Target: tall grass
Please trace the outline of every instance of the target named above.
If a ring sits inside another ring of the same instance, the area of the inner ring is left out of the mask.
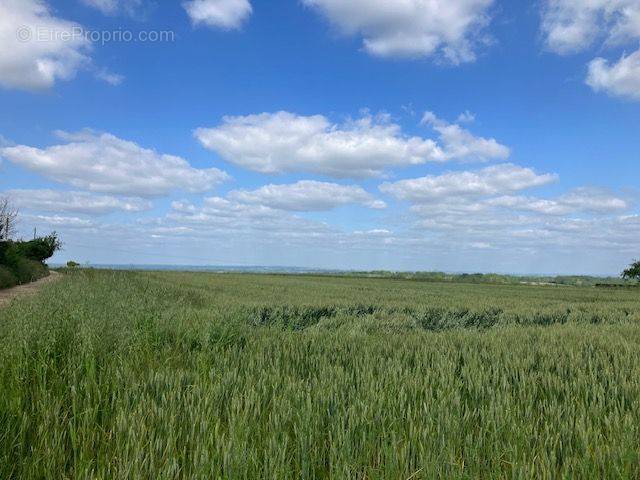
[[[635,292],[576,288],[435,284],[369,279],[154,273],[78,272],[43,290],[39,296],[18,301],[0,313],[0,478],[203,478],[338,479],[527,478],[638,478],[640,474],[640,299]]]

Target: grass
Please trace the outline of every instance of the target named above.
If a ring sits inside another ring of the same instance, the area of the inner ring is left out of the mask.
[[[423,283],[404,280],[295,276],[79,271],[44,289],[38,296],[17,301],[0,313],[0,478],[303,479],[564,478],[636,478],[640,477],[640,295],[632,290],[559,287]]]

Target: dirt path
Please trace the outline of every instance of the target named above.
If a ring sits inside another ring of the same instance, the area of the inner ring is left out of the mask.
[[[58,272],[51,271],[49,276],[43,278],[38,281],[8,289],[0,290],[0,308],[8,304],[13,299],[20,296],[32,295],[44,284],[50,283],[58,280],[62,277]]]

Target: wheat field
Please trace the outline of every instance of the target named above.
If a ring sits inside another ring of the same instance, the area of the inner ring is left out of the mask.
[[[91,479],[134,478],[173,479],[479,479],[640,478],[640,294],[632,289],[440,283],[371,278],[160,272],[120,272],[80,270],[45,288],[36,296],[17,300],[0,312],[0,479]]]

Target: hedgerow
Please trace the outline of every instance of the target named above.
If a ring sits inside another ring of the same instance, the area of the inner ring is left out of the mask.
[[[0,288],[9,288],[19,284],[29,283],[44,277],[49,274],[47,266],[44,262],[49,258],[59,249],[61,245],[55,233],[51,235],[29,241],[8,241],[0,242]]]

